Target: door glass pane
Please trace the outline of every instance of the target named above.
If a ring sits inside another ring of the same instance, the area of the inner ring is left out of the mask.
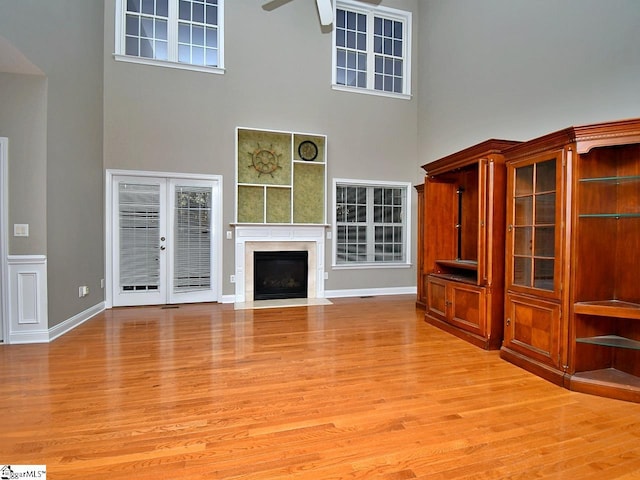
[[[119,186],[119,230],[120,252],[120,276],[119,283],[121,291],[128,292],[158,290],[160,280],[159,249],[160,239],[159,221],[160,207],[160,185],[135,184],[121,182]]]
[[[175,293],[191,292],[210,289],[211,285],[211,211],[212,191],[210,187],[182,186],[177,185],[175,189],[174,248],[174,268],[173,289]]]
[[[553,159],[536,164],[536,193],[555,191],[555,185],[556,163],[555,159]]]
[[[536,258],[534,261],[534,287],[549,290],[553,290],[554,276],[554,259],[542,259]]]
[[[531,225],[533,222],[533,196],[526,196],[524,197],[520,197],[515,199],[515,225]]]
[[[530,256],[532,252],[532,227],[516,227],[514,230],[515,238],[514,253],[517,255],[525,255]]]
[[[554,241],[555,229],[552,225],[551,227],[535,227],[535,250],[534,255],[538,257],[554,257]]]
[[[513,284],[524,286],[531,287],[531,257],[514,257],[514,273]]]
[[[516,178],[515,195],[518,196],[525,195],[533,193],[533,165],[519,168],[516,171]]]
[[[536,203],[536,213],[535,215],[536,219],[535,224],[555,224],[555,193],[549,193],[545,194],[536,195],[535,199]]]

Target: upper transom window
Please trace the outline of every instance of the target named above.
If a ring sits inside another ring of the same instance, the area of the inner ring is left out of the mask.
[[[116,0],[116,59],[184,68],[221,72],[223,67],[223,0]]]
[[[410,76],[411,12],[404,11],[352,1],[343,0],[336,3],[336,16],[333,37],[334,41],[333,62],[333,83],[336,88],[353,89],[373,93],[400,96],[410,96]]]

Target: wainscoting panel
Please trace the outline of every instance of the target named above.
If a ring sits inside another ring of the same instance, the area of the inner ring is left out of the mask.
[[[45,342],[49,341],[47,314],[47,266],[46,255],[13,255],[8,257],[9,283],[8,287],[9,293],[10,324],[7,336],[8,343],[34,343]]]

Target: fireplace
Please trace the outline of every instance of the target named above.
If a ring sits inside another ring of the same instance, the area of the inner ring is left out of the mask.
[[[307,298],[308,251],[254,251],[254,300],[264,300],[298,298]]]
[[[325,254],[324,243],[325,226],[311,225],[235,225],[235,258],[236,262],[235,277],[235,303],[254,302],[254,253],[259,252],[287,252],[302,251],[307,252],[307,288],[306,295],[301,298],[311,299],[324,298],[324,258]]]

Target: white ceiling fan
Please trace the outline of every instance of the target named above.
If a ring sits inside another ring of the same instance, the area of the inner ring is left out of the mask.
[[[321,25],[324,26],[330,26],[333,22],[333,8],[330,0],[316,0],[316,3]],[[292,0],[270,0],[263,5],[264,10],[272,10]]]

